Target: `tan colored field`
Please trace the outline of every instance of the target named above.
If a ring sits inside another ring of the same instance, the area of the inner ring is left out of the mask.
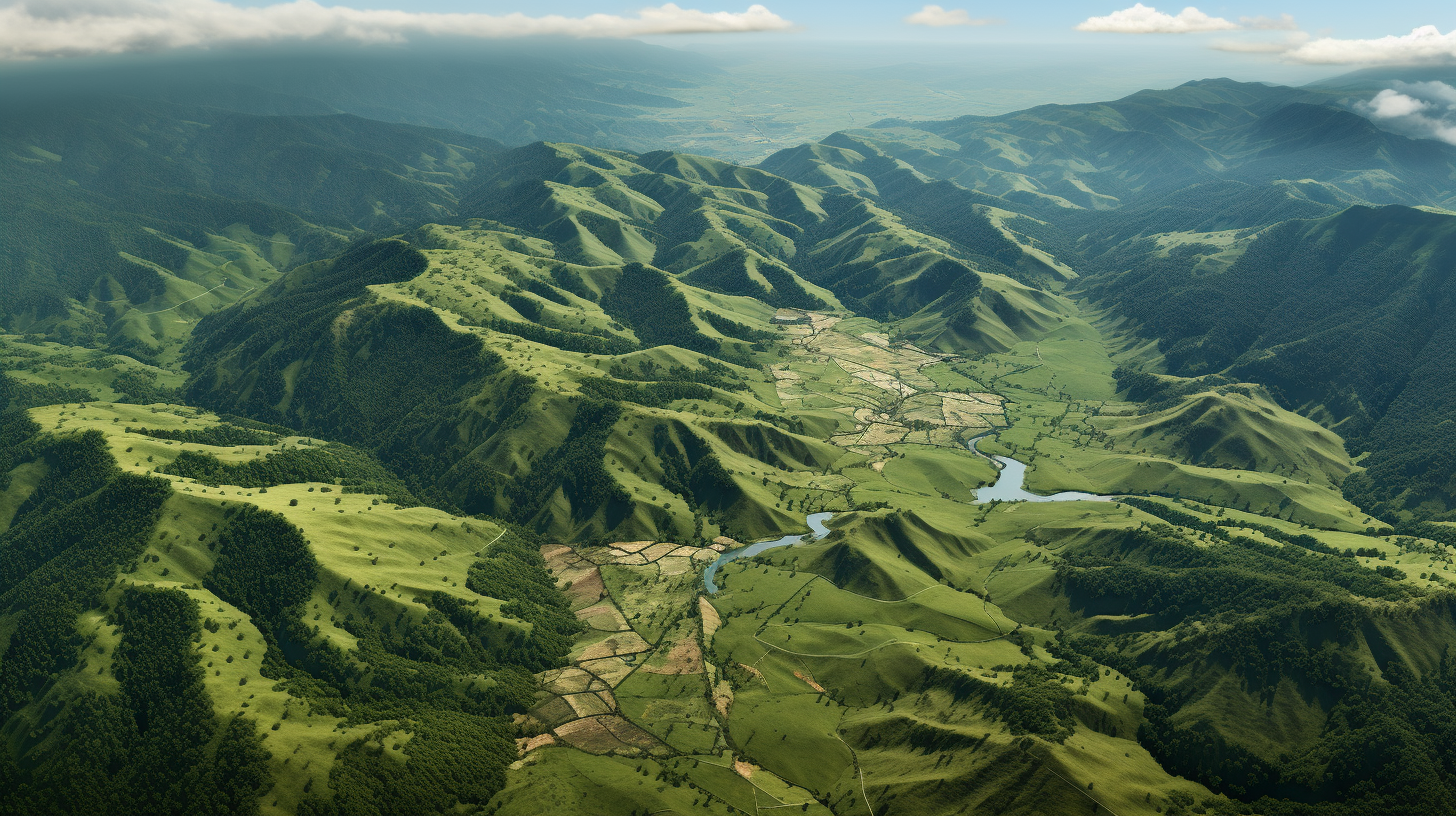
[[[704,642],[710,645],[713,636],[721,624],[721,618],[719,614],[706,597],[699,596],[698,601],[699,610],[702,623]]]
[[[703,670],[703,658],[701,649],[695,637],[685,637],[674,643],[659,662],[651,662],[643,666],[642,671],[651,673],[676,675],[685,674],[701,674]]]
[[[623,591],[623,582],[637,581],[649,589],[666,585],[679,589],[697,586],[699,569],[722,551],[739,543],[724,537],[707,548],[652,541],[617,542],[606,547],[578,549],[546,544],[541,551],[561,587],[570,581],[568,591],[578,618],[590,628],[581,634],[572,652],[573,666],[538,674],[545,695],[531,711],[550,731],[554,740],[593,754],[656,755],[669,749],[660,738],[633,721],[618,699],[624,684],[634,677],[703,677],[708,670],[703,658],[701,639],[710,639],[721,622],[713,605],[678,593]],[[655,635],[650,628],[675,596],[699,608],[698,618],[670,618],[670,630]],[[710,688],[702,678],[704,696]],[[528,744],[538,747],[549,743],[542,741]],[[654,728],[651,717],[642,724]]]
[[[621,753],[632,755],[661,748],[660,743],[648,733],[617,715],[602,715],[572,721],[556,728],[555,734],[562,741],[580,750],[596,754]]]
[[[650,649],[651,645],[635,632],[626,632],[612,635],[588,646],[579,653],[577,660],[585,662],[608,657],[618,657],[641,653]]]
[[[861,455],[880,457],[890,454],[889,446],[905,443],[924,444],[939,447],[961,447],[961,432],[987,430],[1005,424],[1005,401],[999,394],[947,391],[924,373],[924,369],[953,358],[893,341],[887,334],[875,331],[853,332],[852,326],[865,326],[859,319],[846,324],[829,316],[810,314],[815,323],[808,327],[786,327],[791,337],[792,362],[769,365],[779,400],[787,406],[797,403],[853,416],[857,427],[832,435],[830,441]]]
[[[860,438],[858,444],[871,446],[892,444],[902,441],[908,433],[907,429],[901,426],[879,423],[875,423],[866,428]]]
[[[825,688],[814,680],[812,675],[796,670],[792,673],[795,677],[803,681],[811,688],[818,692],[825,693]]]

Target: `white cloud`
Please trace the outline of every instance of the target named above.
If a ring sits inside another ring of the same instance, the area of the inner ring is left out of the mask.
[[[639,11],[635,16],[595,14],[582,17],[440,13],[326,7],[309,0],[246,8],[215,0],[34,0],[0,7],[0,60],[120,53],[227,44],[322,39],[338,39],[365,42],[399,42],[411,35],[442,35],[495,38],[547,35],[578,37],[622,37],[690,33],[731,33],[791,29],[792,24],[758,4],[742,12],[707,12],[683,8],[671,3]]]
[[[1178,15],[1171,15],[1137,2],[1133,7],[1114,12],[1103,17],[1091,17],[1075,27],[1081,31],[1107,33],[1156,34],[1189,33],[1240,30],[1243,26],[1225,19],[1211,16],[1193,7],[1186,7]]]
[[[934,27],[973,26],[992,25],[1001,21],[993,19],[972,18],[966,10],[960,9],[948,10],[938,5],[926,5],[919,11],[911,14],[903,19],[906,24]]]
[[[1443,34],[1434,26],[1422,26],[1405,35],[1368,39],[1348,39],[1322,38],[1313,40],[1286,53],[1286,60],[1316,64],[1443,64],[1456,63],[1456,30]]]
[[[1392,87],[1382,90],[1370,100],[1356,105],[1360,111],[1389,129],[1415,138],[1432,138],[1456,145],[1456,89],[1445,83],[1432,81],[1415,83],[1393,82]]]
[[[1391,89],[1386,89],[1381,91],[1364,106],[1373,117],[1381,119],[1405,117],[1427,109],[1431,105],[1420,100]]]

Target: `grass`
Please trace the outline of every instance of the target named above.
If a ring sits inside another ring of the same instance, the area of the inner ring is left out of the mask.
[[[209,545],[229,506],[246,503],[284,516],[304,532],[321,567],[316,595],[306,605],[304,622],[320,627],[319,636],[351,651],[355,640],[338,625],[347,615],[363,614],[367,606],[393,620],[398,614],[421,619],[429,610],[414,599],[437,590],[477,604],[478,613],[510,622],[498,600],[478,595],[465,587],[467,569],[501,532],[492,522],[458,518],[428,507],[400,508],[381,496],[343,493],[341,486],[319,483],[278,485],[265,490],[207,486],[164,475],[175,491],[136,570],[122,573],[108,594],[114,603],[128,584],[178,588],[198,601],[203,619],[217,623],[217,632],[204,627],[199,645],[207,690],[219,714],[242,713],[254,718],[273,757],[269,767],[276,784],[262,799],[264,813],[293,813],[307,788],[324,789],[337,751],[374,731],[380,723],[348,723],[310,708],[259,673],[266,642],[247,614],[202,588],[213,561]],[[304,439],[293,437],[272,446],[243,446],[227,449],[167,441],[124,431],[127,426],[174,429],[207,427],[217,421],[214,415],[184,407],[88,403],[34,408],[31,415],[44,430],[101,430],[123,470],[152,473],[183,450],[207,450],[225,461],[240,461]],[[95,614],[80,621],[81,634],[97,638],[86,659],[103,673],[78,675],[86,688],[104,691],[115,684],[106,668],[119,634]],[[345,589],[371,589],[357,600],[349,593]],[[59,696],[79,689],[63,685],[52,692]]]
[[[1170,794],[1210,797],[1201,785],[1168,776],[1134,740],[1144,701],[1127,676],[1102,668],[1094,679],[1062,675],[1071,696],[1076,733],[1064,742],[1021,738],[993,710],[917,686],[926,667],[948,667],[1000,686],[1012,682],[1008,668],[1034,662],[1052,666],[1057,624],[1077,617],[1054,586],[1057,551],[1079,541],[1149,521],[1145,515],[1111,503],[971,505],[972,489],[994,477],[986,461],[958,448],[897,442],[836,463],[829,478],[739,457],[730,466],[750,486],[772,482],[757,498],[783,532],[796,529],[801,503],[819,493],[846,502],[887,502],[900,512],[839,513],[830,538],[734,562],[719,572],[720,591],[709,600],[722,622],[710,642],[708,673],[700,678],[630,671],[615,691],[623,714],[682,752],[722,751],[691,779],[732,803],[743,778],[716,765],[741,754],[785,782],[852,813],[867,793],[875,808],[942,809],[948,800],[972,809],[994,791],[1004,812],[1151,812],[1171,805]],[[1273,472],[1200,466],[1169,445],[1143,453],[1126,449],[1106,428],[1131,406],[1119,402],[1111,372],[1124,348],[1090,320],[1069,312],[1036,341],[1014,343],[1008,351],[905,368],[861,339],[885,328],[862,318],[841,321],[817,348],[766,357],[789,374],[761,401],[783,413],[831,417],[841,429],[855,406],[889,404],[840,361],[872,365],[903,383],[922,376],[927,388],[993,391],[1008,398],[1004,429],[986,448],[1030,460],[1032,489],[1183,494],[1185,506],[1205,515],[1311,534],[1336,546],[1376,546],[1391,564],[1409,573],[1445,571],[1443,556],[1362,534],[1366,521],[1324,482],[1310,484]],[[696,584],[614,565],[602,570],[611,598],[650,643],[680,640],[677,618]],[[642,419],[678,413],[657,409],[633,420],[634,436],[615,435],[612,451],[624,468],[643,458]],[[1238,432],[1251,435],[1298,424],[1290,416],[1251,402]],[[1241,702],[1227,689],[1208,694],[1191,712],[1223,718]],[[667,501],[649,468],[628,482],[649,501]],[[707,687],[724,700],[727,716],[706,709]],[[927,751],[914,735],[968,748]],[[1019,794],[1030,778],[1037,798]],[[862,793],[855,759],[866,772]],[[726,732],[701,726],[726,721]],[[538,763],[559,750],[543,748]]]
[[[961,451],[937,449],[910,445],[897,445],[892,448],[897,455],[884,463],[883,472],[885,481],[902,491],[927,496],[948,495],[955,500],[969,504],[974,501],[974,489],[996,481],[997,472],[987,460]]]
[[[685,754],[712,754],[720,751],[725,747],[705,696],[703,675],[670,675],[638,670],[615,690],[615,696],[627,717],[655,734],[674,749]]]
[[[0,335],[0,367],[9,377],[26,384],[85,390],[96,400],[113,401],[127,398],[125,391],[117,389],[118,379],[138,381],[149,384],[155,389],[176,389],[186,380],[184,374],[169,368],[147,364],[133,358],[101,350],[24,338],[18,335]]]
[[[989,462],[963,448],[968,437],[994,430],[985,449],[1027,460],[1031,489],[1164,495],[1158,501],[1269,542],[1259,525],[1366,552],[1360,565],[1396,567],[1410,584],[1434,589],[1456,579],[1448,551],[1433,542],[1362,534],[1371,524],[1335,488],[1354,469],[1337,437],[1252,390],[1199,392],[1155,413],[1121,400],[1112,372],[1124,360],[1157,366],[1157,348],[1130,342],[1106,317],[1067,297],[987,273],[970,322],[915,299],[912,283],[955,249],[870,202],[823,235],[825,193],[712,159],[543,144],[491,183],[534,182],[544,191],[536,206],[409,233],[429,264],[412,280],[372,287],[372,297],[428,309],[534,383],[525,415],[470,452],[510,479],[563,441],[584,382],[622,370],[705,368],[710,358],[672,346],[596,355],[525,339],[501,321],[539,326],[623,349],[642,339],[599,305],[628,260],[660,265],[689,303],[697,331],[719,343],[734,386],[657,407],[629,403],[605,441],[604,466],[633,505],[617,527],[558,492],[546,499],[547,536],[576,545],[551,557],[563,587],[574,578],[578,616],[600,626],[577,639],[569,670],[543,673],[540,701],[518,721],[523,738],[552,733],[558,743],[525,751],[492,808],[501,813],[755,812],[781,807],[840,812],[1167,812],[1171,792],[1207,798],[1206,788],[1168,774],[1135,742],[1144,702],[1129,678],[1107,668],[1059,662],[1066,632],[1120,632],[1145,623],[1114,615],[1084,620],[1059,587],[1056,568],[1067,549],[1121,535],[1156,518],[1112,503],[973,505],[975,489],[997,477]],[[308,788],[321,787],[341,746],[394,724],[346,722],[309,709],[259,673],[263,636],[247,615],[205,590],[213,537],[229,507],[247,503],[282,515],[303,531],[322,572],[304,619],[340,649],[358,645],[341,624],[349,615],[395,620],[426,615],[418,598],[437,591],[474,602],[485,617],[509,619],[500,602],[468,591],[467,569],[502,533],[499,525],[313,482],[248,489],[168,477],[176,490],[141,562],[116,582],[178,588],[196,599],[209,623],[198,643],[215,709],[257,718],[273,754],[268,813],[292,812]],[[130,341],[157,364],[10,336],[0,346],[0,364],[24,384],[82,389],[100,401],[38,408],[31,413],[46,430],[101,429],[123,469],[152,474],[184,451],[205,451],[234,464],[315,440],[220,448],[155,439],[126,428],[206,428],[217,416],[161,401],[182,384],[177,351],[199,318],[277,277],[299,247],[234,226],[187,250],[182,270],[151,268],[160,283],[148,303],[114,302],[113,341]],[[829,307],[807,328],[773,326],[770,304],[690,286],[695,271],[727,252],[743,253],[746,279],[764,284],[767,260],[870,270],[907,318],[889,323],[851,314],[824,288],[802,284]],[[1325,725],[1319,701],[1284,684],[1263,700],[1226,674],[1210,673],[1179,721],[1215,720],[1233,740],[1269,755],[1304,744]],[[699,596],[704,550],[641,562],[586,543],[628,538],[699,545],[725,532],[746,540],[802,531],[806,511],[835,510],[833,535],[727,566],[711,599]],[[714,454],[742,496],[724,513],[702,512],[668,488],[654,428]],[[1035,664],[1068,696],[1065,739],[1024,733],[996,697]],[[82,691],[113,692],[116,629],[90,611],[77,624],[90,640],[84,669],[59,680],[29,717]],[[799,173],[855,190],[873,187],[851,151],[819,144],[780,159]],[[1406,664],[1429,668],[1450,626],[1399,621],[1369,627]],[[952,146],[922,131],[895,127],[840,139],[897,155]],[[1234,232],[1161,235],[1160,250],[1216,244],[1200,272],[1220,272],[1243,248]],[[45,474],[36,462],[17,469],[0,500],[0,530]],[[493,393],[463,395],[459,422],[432,431],[469,439]],[[698,315],[707,310],[777,338],[752,344],[724,336]],[[1042,194],[1024,175],[996,172],[984,184]],[[987,211],[994,225],[1018,242],[1033,243],[1007,211]],[[985,412],[953,408],[944,391],[982,395]],[[159,399],[152,405],[118,405],[140,379]],[[1028,257],[1067,280],[1075,273],[1025,245]],[[695,205],[692,231],[670,218],[686,199]],[[398,731],[379,748],[408,757],[409,741]],[[1057,190],[1092,202],[1100,196],[1074,180]],[[1163,648],[1173,634],[1142,634],[1137,648]],[[1030,159],[1008,142],[993,146],[1013,165]],[[1273,715],[1238,719],[1263,704]]]
[[[8,529],[19,509],[34,492],[49,471],[48,467],[43,461],[25,463],[13,469],[10,473],[10,483],[6,490],[0,493],[0,534]]]
[[[1120,447],[1213,465],[1276,473],[1301,481],[1337,486],[1354,468],[1339,436],[1300,415],[1282,410],[1260,389],[1246,392],[1212,391],[1184,396],[1178,405],[1155,413],[1127,417],[1107,416],[1094,423],[1107,431]]]
[[[678,519],[690,515],[682,500],[662,488],[648,429],[662,421],[694,429],[733,473],[759,511],[757,531],[771,535],[798,528],[806,506],[839,510],[831,537],[726,566],[711,604],[723,619],[699,672],[663,674],[675,645],[698,642],[698,570],[604,564],[600,569],[608,599],[647,651],[612,668],[593,663],[614,686],[605,710],[659,746],[633,756],[601,756],[556,744],[529,752],[493,804],[502,812],[625,813],[644,807],[726,813],[781,804],[853,811],[864,804],[934,809],[947,800],[971,804],[994,789],[1013,797],[1008,812],[1033,812],[1051,802],[1066,813],[1097,806],[1128,813],[1149,812],[1175,790],[1207,796],[1197,785],[1170,777],[1132,740],[1143,702],[1120,674],[1061,678],[1074,693],[1075,734],[1067,741],[1021,741],[991,709],[919,687],[928,666],[966,672],[996,686],[1012,682],[1008,666],[1055,663],[1047,648],[1058,636],[1046,623],[1072,614],[1051,584],[1057,549],[1081,537],[1145,520],[1109,503],[970,505],[973,488],[995,477],[984,460],[960,448],[902,443],[885,447],[880,471],[868,467],[871,458],[805,437],[798,452],[770,443],[771,462],[739,438],[709,430],[736,412],[718,402],[631,409],[609,438],[607,465],[626,489]],[[470,599],[463,573],[499,531],[495,525],[312,483],[261,488],[211,487],[173,478],[177,492],[143,564],[126,581],[184,588],[219,627],[201,640],[209,694],[220,712],[248,712],[265,731],[277,785],[263,798],[267,812],[289,812],[307,787],[325,784],[336,750],[377,728],[306,711],[258,673],[262,637],[244,614],[199,587],[212,562],[205,543],[227,503],[246,502],[283,514],[306,533],[324,576],[305,613],[323,637],[349,650],[354,640],[336,624],[347,614],[423,615],[413,597],[437,590]],[[1032,460],[1033,487],[1176,491],[1233,506],[1232,490],[1270,506],[1287,496],[1296,512],[1291,522],[1214,503],[1185,503],[1191,512],[1304,532],[1303,520],[1333,529],[1312,531],[1335,546],[1376,546],[1402,571],[1448,574],[1440,555],[1365,536],[1326,486],[1287,483],[1276,474],[1205,467],[1097,446],[1098,414],[1112,404],[1109,344],[1084,337],[1088,324],[1075,324],[1061,337],[1020,345],[1009,353],[907,366],[861,338],[879,326],[859,319],[836,326],[835,351],[857,354],[904,382],[920,376],[928,389],[990,388],[1010,398],[1005,429],[991,446]],[[237,463],[310,440],[290,436],[273,445],[212,448],[128,433],[126,427],[197,429],[217,421],[214,415],[184,407],[95,403],[37,408],[31,413],[45,429],[102,429],[123,468],[149,473],[186,450],[205,450]],[[877,388],[812,355],[770,356],[804,378],[801,418],[839,417],[847,387]],[[494,346],[565,396],[574,378],[609,362],[520,341],[495,341]],[[1043,791],[1036,803],[1016,798],[1017,785],[991,771],[993,760],[1029,772]],[[1190,713],[1221,717],[1242,701],[1232,687],[1207,694]],[[111,683],[100,651],[90,664],[104,669],[57,687],[57,695]],[[93,615],[80,623],[109,655],[116,633]],[[4,501],[18,503],[37,473],[17,472]],[[900,512],[848,512],[851,502],[887,501]],[[657,351],[658,365],[694,361],[686,352]],[[730,694],[726,716],[709,702],[717,688]],[[480,613],[503,618],[498,602],[480,598]],[[501,448],[494,456],[523,459],[529,447]],[[537,716],[571,716],[570,709],[543,705]],[[563,431],[548,425],[522,430],[545,438]],[[754,410],[793,412],[756,397]],[[607,635],[585,634],[576,655]],[[920,740],[962,748],[926,752]],[[370,589],[360,596],[329,593],[342,587]]]
[[[1350,466],[1337,437],[1256,394],[1217,395],[1215,404],[1192,409],[1188,406],[1150,417],[1135,414],[1135,406],[1118,402],[1111,374],[1119,347],[1116,339],[1103,339],[1099,327],[1079,317],[1043,340],[955,366],[955,370],[1007,396],[1009,427],[981,446],[985,452],[1012,455],[1028,463],[1027,489],[1044,494],[1072,490],[1107,494],[1150,493],[1180,496],[1336,530],[1363,531],[1371,522],[1331,485]],[[1220,430],[1219,449],[1253,452],[1242,465],[1255,469],[1233,469],[1215,454],[1205,467],[1188,460],[1192,453],[1205,460],[1202,451],[1189,451],[1187,427],[1203,416]]]
[[[999,783],[983,779],[982,793],[934,794],[943,786],[971,776],[993,756],[1008,761],[1022,751],[1004,725],[978,707],[959,704],[935,693],[898,697],[915,686],[922,666],[944,665],[972,671],[991,682],[1007,682],[1010,675],[990,669],[1029,661],[1010,638],[994,638],[998,626],[1016,626],[996,606],[921,576],[922,590],[907,600],[888,602],[837,588],[801,570],[810,553],[839,546],[831,540],[776,552],[770,565],[736,562],[719,573],[726,588],[711,600],[725,620],[712,644],[725,665],[749,664],[757,671],[736,688],[730,721],[733,735],[763,766],[792,781],[823,793],[845,808],[859,793],[851,755],[841,737],[858,737],[868,790],[878,812],[892,795],[900,807],[935,811],[949,802],[968,807]],[[1189,782],[1170,782],[1148,754],[1130,741],[1140,717],[1141,698],[1121,675],[1110,673],[1090,683],[1076,679],[1079,728],[1067,743],[1033,741],[1031,766],[1049,768],[1043,801],[1012,812],[1043,812],[1049,800],[1074,813],[1092,801],[1076,790],[1090,781],[1111,791],[1094,798],[1118,812],[1153,812],[1141,795],[1145,790],[1202,790]],[[972,556],[965,577],[971,588],[1015,600],[1046,580],[1048,568],[1025,560],[1036,548],[1017,540],[1018,532],[1052,523],[1082,523],[1115,517],[1113,508],[1069,504],[1005,506],[990,512],[980,529],[993,528],[998,543]],[[932,751],[934,771],[920,749],[891,735],[904,734],[906,716],[921,723],[915,728],[982,742],[975,751]],[[839,523],[838,533],[879,563],[894,559],[875,553],[866,518]],[[805,677],[833,691],[839,703],[817,693]],[[1025,628],[1033,643],[1052,634]],[[932,548],[940,538],[926,535],[920,545]],[[1047,661],[1046,651],[1031,647]]]
[[[567,748],[547,748],[534,753],[523,765],[508,776],[507,787],[493,799],[491,805],[498,814],[528,816],[545,812],[567,815],[592,816],[638,812],[645,806],[651,812],[707,813],[727,815],[742,812],[719,796],[705,797],[703,790],[721,789],[726,785],[742,788],[728,793],[737,802],[745,792],[751,798],[746,781],[740,778],[736,784],[716,773],[691,776],[696,787],[677,786],[656,777],[670,766],[651,759],[634,759],[593,755]]]
[[[819,702],[820,695],[800,683],[805,692],[797,693],[750,688],[737,695],[730,719],[730,726],[736,743],[759,764],[779,777],[805,789],[823,794],[849,786],[854,774],[851,752],[835,737],[844,708],[828,701]]]

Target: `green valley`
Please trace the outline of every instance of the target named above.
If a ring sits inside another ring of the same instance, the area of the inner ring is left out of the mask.
[[[774,153],[756,167],[652,147],[686,138],[673,117],[633,130],[692,70],[658,68],[653,83],[604,67],[621,53],[603,47],[600,91],[556,73],[558,105],[532,129],[518,123],[547,85],[502,89],[442,79],[442,100],[498,96],[499,120],[430,113],[432,123],[505,133],[512,144],[414,124],[435,103],[381,90],[377,121],[352,114],[359,77],[225,105],[187,96],[37,102],[1,127],[0,502],[0,813],[532,814],[1240,814],[1338,816],[1448,813],[1456,780],[1456,573],[1449,320],[1454,147],[1381,130],[1335,90],[1207,80],[1109,102],[931,122],[889,120]],[[990,500],[1015,461],[1035,502]],[[740,558],[743,545],[803,536]],[[561,132],[591,143],[528,141]]]

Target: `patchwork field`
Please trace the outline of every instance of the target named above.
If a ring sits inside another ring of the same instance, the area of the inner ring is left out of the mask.
[[[894,445],[904,443],[946,448],[962,447],[969,438],[1004,424],[1003,398],[995,394],[972,391],[948,391],[936,381],[937,369],[948,368],[953,355],[928,353],[908,343],[891,343],[887,335],[872,330],[876,325],[861,318],[842,320],[836,316],[813,314],[809,324],[782,327],[791,353],[787,362],[769,364],[783,410],[826,410],[852,417],[854,426],[831,437],[830,441],[882,464]]]
[[[1121,671],[1066,660],[1063,626],[1117,626],[1117,617],[1075,623],[1083,614],[1056,588],[1067,554],[1106,534],[1160,524],[1177,513],[1281,550],[1302,536],[1333,551],[1361,551],[1352,561],[1366,569],[1390,565],[1414,586],[1437,588],[1456,577],[1447,548],[1427,540],[1366,534],[1367,521],[1322,480],[1193,464],[1164,449],[1126,448],[1103,420],[1133,407],[1117,400],[1110,375],[1118,346],[1082,320],[1036,343],[970,360],[892,344],[868,322],[815,314],[808,325],[783,327],[788,354],[766,364],[784,413],[835,413],[855,422],[830,440],[865,457],[844,471],[856,508],[883,501],[894,510],[840,513],[826,539],[734,561],[719,571],[715,596],[701,595],[700,567],[727,546],[722,538],[714,549],[644,541],[609,548],[553,548],[547,555],[590,631],[579,641],[574,667],[544,676],[548,694],[534,713],[543,735],[530,740],[505,812],[524,812],[524,785],[585,752],[614,768],[654,768],[676,756],[682,784],[705,793],[700,807],[741,807],[745,812],[763,812],[772,778],[776,803],[822,803],[834,812],[1164,813],[1199,803],[1210,813],[1232,805],[1198,784],[1168,774],[1136,737],[1146,699]],[[963,448],[964,439],[991,430],[986,447],[1031,462],[1030,487],[1162,494],[1158,517],[1115,503],[973,505],[975,488],[994,478],[994,470]],[[751,769],[758,811],[709,784],[723,768]],[[1040,682],[1067,702],[1023,711],[1009,701]],[[607,784],[611,796],[628,795],[631,772]],[[1173,526],[1211,547],[1214,540],[1196,526]],[[972,677],[949,690],[929,678]]]

